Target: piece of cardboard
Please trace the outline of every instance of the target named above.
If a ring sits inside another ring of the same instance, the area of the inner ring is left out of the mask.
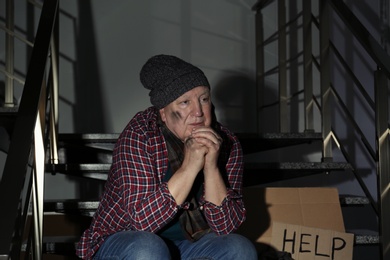
[[[352,259],[353,253],[354,235],[346,233],[323,229],[302,226],[276,222],[274,220],[272,227],[271,246],[280,251],[290,252],[293,259],[308,260],[324,259],[343,260]]]
[[[272,230],[272,223],[276,222],[328,230],[336,231],[341,233],[345,232],[344,224],[340,205],[338,192],[336,188],[275,188],[253,187],[246,187],[244,190],[244,200],[247,211],[247,220],[243,223],[238,232],[244,235],[256,243],[258,250],[263,250],[271,244]]]

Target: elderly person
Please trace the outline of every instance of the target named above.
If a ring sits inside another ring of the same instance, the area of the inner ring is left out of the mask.
[[[174,56],[166,55],[158,55],[149,59],[141,69],[140,78],[144,87],[150,90],[150,99],[153,106],[135,115],[122,132],[113,151],[113,161],[100,204],[93,218],[90,228],[85,231],[77,247],[77,255],[82,258],[91,259],[194,259],[257,259],[256,251],[252,243],[242,236],[233,233],[245,219],[245,210],[242,198],[243,155],[239,141],[230,131],[216,121],[213,110],[209,83],[203,72],[198,68]]]

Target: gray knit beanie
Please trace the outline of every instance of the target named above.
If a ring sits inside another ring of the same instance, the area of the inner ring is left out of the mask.
[[[163,108],[175,100],[186,92],[198,86],[205,86],[210,88],[209,82],[203,72],[198,68],[193,65],[182,60],[174,56],[168,55],[157,55],[152,57],[145,63],[140,72],[140,78],[141,82],[145,88],[150,90],[149,94],[151,103],[159,109]]]

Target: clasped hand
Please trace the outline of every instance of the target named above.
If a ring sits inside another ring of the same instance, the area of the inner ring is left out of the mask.
[[[220,149],[222,142],[222,138],[210,127],[201,126],[203,127],[197,127],[193,129],[191,134],[185,141],[185,157],[192,166],[197,168],[199,171],[203,169],[205,170],[209,169],[216,168]]]

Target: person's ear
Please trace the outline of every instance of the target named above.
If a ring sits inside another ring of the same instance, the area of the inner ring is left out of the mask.
[[[163,122],[166,122],[166,116],[164,108],[161,108],[159,111],[161,119]]]

